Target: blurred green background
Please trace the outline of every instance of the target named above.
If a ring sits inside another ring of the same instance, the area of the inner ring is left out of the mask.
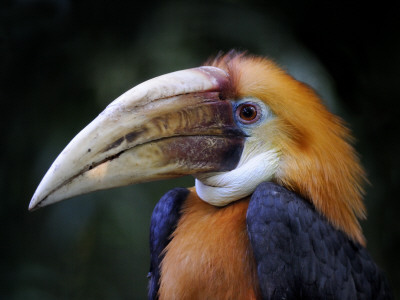
[[[29,213],[27,207],[36,187],[54,159],[75,134],[100,113],[108,103],[128,89],[148,78],[176,70],[198,66],[210,56],[233,48],[271,57],[297,78],[310,84],[322,95],[330,109],[341,116],[349,125],[356,137],[356,145],[370,181],[365,198],[369,214],[368,220],[362,223],[371,254],[386,273],[398,296],[400,289],[400,216],[399,186],[400,172],[399,110],[400,52],[399,10],[382,1],[368,5],[364,2],[284,1],[145,1],[138,3],[134,1],[3,0],[0,5],[0,96],[2,107],[1,119],[0,179],[0,256],[1,262],[0,285],[0,299],[145,299],[147,290],[147,275],[149,263],[148,230],[151,212],[157,200],[169,189],[176,186],[192,186],[194,181],[190,177],[99,192],[83,196]]]

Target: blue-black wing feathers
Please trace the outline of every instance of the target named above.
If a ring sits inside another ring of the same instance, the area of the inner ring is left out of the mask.
[[[392,299],[386,280],[363,246],[350,240],[343,232],[336,229],[321,215],[314,208],[310,203],[292,192],[276,184],[266,182],[259,185],[251,198],[247,214],[247,227],[257,266],[257,270],[261,292],[264,299]]]
[[[189,190],[185,188],[175,188],[175,189],[168,191],[158,202],[153,211],[151,219],[150,232],[150,244],[151,262],[149,276],[149,286],[148,299],[158,299],[158,295],[160,275],[160,264],[163,258],[163,251],[170,241],[170,237],[177,225],[177,223],[181,215],[181,208],[182,204],[189,194]]]

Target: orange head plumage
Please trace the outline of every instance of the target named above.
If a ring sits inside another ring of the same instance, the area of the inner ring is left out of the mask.
[[[250,56],[240,53],[231,52],[226,55],[220,56],[208,62],[208,64],[222,69],[229,73],[230,87],[227,97],[239,98],[252,97],[262,100],[272,111],[276,117],[271,121],[257,129],[256,136],[261,137],[280,152],[279,164],[272,179],[282,185],[300,194],[313,203],[316,209],[322,214],[337,228],[341,229],[354,240],[366,244],[357,218],[365,218],[365,210],[362,200],[363,189],[362,185],[365,180],[364,173],[354,149],[351,145],[352,138],[348,130],[343,124],[342,120],[328,111],[316,93],[309,87],[293,78],[271,61],[263,58]]]

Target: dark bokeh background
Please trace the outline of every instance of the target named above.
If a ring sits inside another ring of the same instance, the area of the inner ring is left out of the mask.
[[[107,104],[127,89],[146,79],[165,73],[199,65],[211,55],[234,48],[272,57],[297,78],[310,84],[323,96],[331,110],[340,115],[351,127],[357,139],[356,144],[370,181],[365,198],[370,217],[363,225],[371,254],[387,274],[398,296],[400,289],[400,222],[399,175],[400,167],[399,113],[400,51],[399,10],[384,2],[351,4],[347,1],[331,3],[317,0],[305,1],[143,1],[139,4],[134,1],[4,0],[0,2],[0,97],[1,101],[0,154],[0,239],[0,299],[144,299],[146,294],[148,263],[148,229],[151,212],[158,198],[172,186],[191,186],[194,180],[190,177],[160,183],[146,184],[90,194],[30,213],[26,210],[31,196],[48,167],[71,138],[104,109]]]

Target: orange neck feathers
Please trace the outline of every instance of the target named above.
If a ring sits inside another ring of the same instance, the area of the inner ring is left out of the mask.
[[[247,234],[246,219],[246,213],[250,198],[240,200],[223,207],[218,207],[210,205],[199,198],[193,187],[182,208],[182,215],[173,234],[173,238],[165,250],[165,255],[161,267],[161,277],[159,295],[159,299],[259,299],[259,287],[257,277],[257,270],[253,256],[249,239]]]
[[[342,229],[350,238],[362,244],[366,244],[357,218],[365,218],[365,208],[362,201],[362,184],[365,180],[364,173],[356,154],[350,143],[351,139],[350,133],[343,125],[341,120],[329,112],[313,90],[290,76],[272,62],[263,58],[246,56],[242,54],[231,53],[214,59],[210,64],[228,72],[231,79],[231,88],[228,96],[238,99],[245,97],[255,97],[265,102],[275,114],[277,118],[263,129],[268,138],[281,152],[281,160],[279,169],[274,179],[282,185],[300,194],[311,201],[317,210],[321,213],[337,228]]]

